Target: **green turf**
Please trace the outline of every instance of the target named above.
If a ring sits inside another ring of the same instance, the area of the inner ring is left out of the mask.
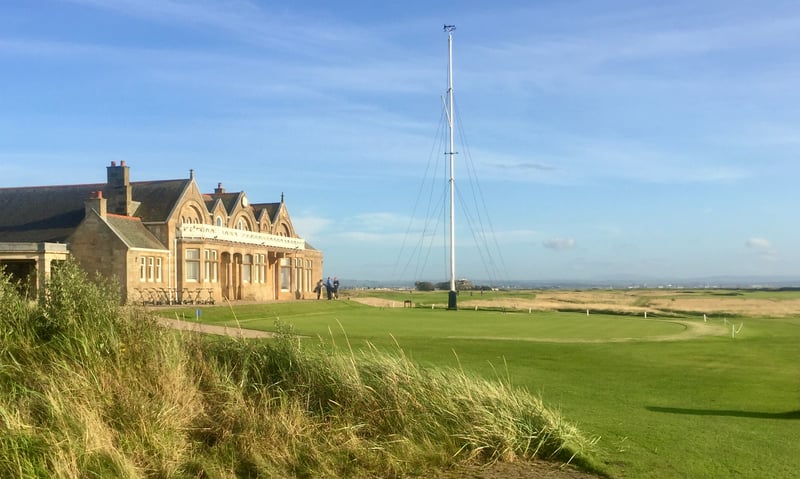
[[[459,366],[489,377],[500,377],[541,396],[589,434],[600,436],[600,458],[614,477],[694,478],[699,477],[795,477],[800,467],[800,434],[800,318],[778,319],[752,318],[736,319],[734,325],[743,327],[735,340],[727,335],[677,341],[652,341],[652,337],[680,333],[685,326],[669,320],[646,320],[637,317],[570,313],[510,313],[462,310],[383,308],[374,308],[348,301],[311,301],[200,309],[203,322],[231,325],[233,315],[247,328],[274,330],[276,318],[293,325],[297,333],[344,347],[344,332],[352,348],[362,347],[367,341],[380,348],[393,349],[398,345],[415,360],[424,364]],[[628,342],[568,342],[615,338],[639,338]],[[710,322],[723,333],[731,329],[720,318]],[[195,315],[195,308],[182,310],[189,319]],[[566,342],[537,342],[545,337]]]

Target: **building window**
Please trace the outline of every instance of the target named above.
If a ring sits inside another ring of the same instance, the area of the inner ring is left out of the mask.
[[[291,276],[292,270],[291,263],[289,258],[282,258],[280,262],[280,287],[281,291],[287,291],[287,292],[291,290]]]
[[[205,250],[204,277],[204,281],[209,282],[216,283],[217,281],[218,270],[217,255],[217,250]]]
[[[260,266],[259,264],[260,272],[260,282],[262,283],[266,283],[267,273],[266,259],[266,255],[261,253],[260,258]]]
[[[261,283],[261,255],[256,253],[253,257],[253,283]]]
[[[244,223],[242,219],[239,219],[237,223],[237,229],[242,230],[244,230]]]
[[[156,258],[155,272],[156,278],[155,277],[156,282],[162,282],[162,258],[158,257],[160,258]]]
[[[252,276],[251,278],[252,270],[251,272],[252,259],[252,255],[247,254],[243,256],[242,271],[242,278],[243,282],[247,283],[251,282]]]
[[[185,253],[185,280],[195,282],[199,281],[200,271],[200,250],[195,248],[188,248]]]
[[[221,216],[217,216],[216,219],[216,226],[220,227],[223,226],[222,218]]]
[[[302,290],[303,281],[302,276],[303,278],[302,269],[302,259],[297,258],[293,261],[294,267],[294,276],[296,288],[294,288],[298,291]]]
[[[314,286],[312,285],[313,279],[312,263],[311,260],[305,260],[305,291],[311,291]]]
[[[146,258],[144,257],[140,257],[139,259],[140,271],[140,281],[145,283],[146,279]]]
[[[153,282],[154,280],[154,257],[147,257],[147,281],[149,282]]]

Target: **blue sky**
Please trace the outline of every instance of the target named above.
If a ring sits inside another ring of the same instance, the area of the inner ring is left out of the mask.
[[[800,7],[792,1],[599,1],[387,2],[345,1],[9,0],[0,6],[0,187],[101,182],[110,161],[126,160],[134,180],[184,178],[192,168],[201,189],[210,193],[219,181],[229,191],[245,191],[253,202],[277,202],[283,192],[297,231],[325,253],[325,274],[354,279],[447,279],[446,255],[436,249],[410,264],[427,219],[417,217],[419,195],[431,168],[443,171],[444,151],[435,152],[446,85],[447,39],[441,25],[455,23],[454,56],[457,122],[456,186],[462,188],[461,171],[471,168],[491,227],[483,229],[497,255],[489,261],[474,247],[472,230],[457,209],[457,276],[475,278],[577,280],[632,278],[678,279],[727,275],[800,277],[798,207],[800,165]]]

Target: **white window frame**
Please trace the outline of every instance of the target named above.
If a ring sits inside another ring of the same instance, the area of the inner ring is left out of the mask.
[[[217,250],[206,249],[204,252],[204,282],[216,283],[218,275]]]
[[[141,256],[143,257],[139,257],[140,275],[140,282],[146,282],[146,257]]]
[[[291,286],[292,264],[289,258],[282,258],[280,261],[280,272],[279,276],[280,286],[280,290],[283,292],[287,292],[291,291]]]
[[[242,279],[243,283],[252,283],[252,269],[253,255],[249,254],[244,254],[242,258]]]
[[[200,248],[186,248],[184,256],[184,277],[186,282],[199,282],[200,278]]]

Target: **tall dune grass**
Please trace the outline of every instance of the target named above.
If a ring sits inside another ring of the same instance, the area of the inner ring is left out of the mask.
[[[421,475],[462,462],[486,462],[538,457],[587,462],[594,443],[535,398],[500,381],[492,382],[477,379],[462,371],[421,368],[403,356],[402,349],[391,355],[374,351],[339,351],[329,345],[301,348],[287,325],[278,339],[256,343],[237,339],[212,339],[164,330],[144,310],[121,308],[115,287],[89,278],[71,262],[55,272],[46,295],[33,305],[20,296],[9,276],[0,277],[0,477],[49,478],[119,478],[348,477],[398,477]]]

